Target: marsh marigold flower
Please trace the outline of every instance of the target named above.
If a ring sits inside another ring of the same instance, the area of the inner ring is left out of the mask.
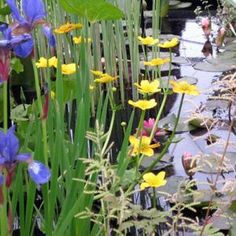
[[[149,187],[156,188],[166,185],[167,181],[163,178],[165,178],[165,173],[166,172],[162,171],[160,172],[156,175],[151,172],[149,172],[143,175],[143,179],[144,181],[145,182],[141,183],[140,189],[141,187],[141,190],[145,190],[144,189]]]
[[[73,42],[76,44],[84,43],[88,43],[92,42],[92,39],[90,38],[82,38],[81,36],[79,37],[73,37]]]
[[[119,77],[115,76],[112,76],[106,73],[104,73],[101,71],[91,70],[91,72],[93,75],[99,77],[95,79],[94,82],[99,83],[108,83],[113,81],[117,79]]]
[[[172,48],[178,45],[179,43],[179,39],[178,38],[174,38],[168,41],[166,41],[163,43],[158,44],[159,47],[164,48]]]
[[[76,72],[76,65],[75,63],[72,63],[68,64],[62,64],[61,66],[61,70],[62,74],[68,75],[73,74]]]
[[[131,155],[134,156],[138,154],[142,154],[147,156],[150,157],[154,155],[154,150],[152,149],[159,147],[160,145],[159,143],[151,144],[151,139],[149,137],[143,136],[139,138],[135,138],[137,137],[131,135],[129,138],[129,142],[131,143]]]
[[[154,39],[154,38],[149,36],[144,38],[140,36],[139,35],[138,39],[141,44],[145,45],[152,46],[158,43],[160,41],[158,39]]]
[[[170,81],[170,85],[171,84],[173,88],[173,92],[182,94],[195,95],[199,95],[199,91],[195,85],[192,85],[190,84],[186,81],[182,81],[178,82],[174,81]]]
[[[170,58],[156,58],[154,59],[150,60],[152,61],[144,61],[144,65],[149,66],[159,66],[164,64],[170,62]]]
[[[141,84],[135,83],[134,84],[138,89],[138,91],[142,94],[151,94],[161,91],[160,87],[159,89],[160,84],[158,80],[156,79],[150,82],[147,80],[143,80],[139,83]]]
[[[76,24],[67,22],[67,23],[62,25],[58,28],[54,30],[55,33],[60,34],[67,33],[75,29],[81,29],[83,27],[82,24],[78,23]]]
[[[40,57],[39,61],[37,62],[36,63],[36,67],[39,68],[53,67],[51,66],[56,67],[57,67],[57,58],[55,56],[49,59],[43,58],[45,57]]]
[[[139,100],[135,102],[131,100],[128,101],[128,104],[132,105],[134,107],[140,108],[141,110],[145,110],[150,109],[156,106],[157,104],[155,100],[156,99],[153,99],[149,100]]]

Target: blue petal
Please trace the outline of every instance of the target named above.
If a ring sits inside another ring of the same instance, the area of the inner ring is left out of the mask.
[[[0,173],[0,185],[3,185],[4,181],[4,175],[3,177],[2,173]]]
[[[6,134],[5,136],[4,132],[0,131],[0,153],[1,153],[5,146],[5,138]]]
[[[22,4],[24,13],[25,13],[26,17],[28,21],[31,25],[33,28],[33,24],[37,21],[45,18],[46,16],[46,15],[43,2],[40,0],[23,0]]]
[[[20,153],[22,154],[18,154],[16,157],[17,162],[18,161],[22,161],[26,162],[30,160],[32,156],[30,153]]]
[[[13,46],[17,44],[21,44],[28,41],[28,40],[32,40],[32,36],[29,34],[20,34],[22,35],[13,36],[10,41],[11,46]]]
[[[32,180],[37,184],[43,184],[48,182],[51,176],[51,173],[48,167],[45,166],[45,165],[38,161],[32,161],[28,166],[28,172]]]
[[[0,26],[0,31],[3,32],[7,30],[8,26],[8,24],[6,23],[1,23]]]
[[[14,19],[20,23],[26,22],[25,21],[25,19],[21,16],[17,7],[16,4],[15,0],[6,0],[7,3],[11,10],[12,15]]]
[[[19,149],[19,141],[17,137],[15,135],[15,126],[12,126],[12,127],[8,129],[6,136],[6,144],[5,149],[8,153],[8,158],[10,158],[10,160],[7,160],[12,162],[15,161],[16,156]],[[6,152],[6,156],[7,158],[7,154]]]
[[[5,158],[0,155],[0,166],[5,164]]]
[[[42,27],[42,31],[47,38],[50,46],[53,47],[57,46],[56,45],[56,40],[51,28],[47,25],[45,23]]]
[[[33,42],[32,38],[30,39],[25,42],[15,45],[11,46],[13,47],[13,50],[16,56],[23,58],[25,58],[29,56],[32,51],[34,46],[34,42]]]

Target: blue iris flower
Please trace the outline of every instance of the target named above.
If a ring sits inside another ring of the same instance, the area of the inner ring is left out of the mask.
[[[22,8],[24,13],[24,17],[21,15],[18,9],[16,4],[16,0],[6,0],[7,3],[11,10],[12,16],[15,22],[14,23],[12,27],[12,34],[15,35],[19,35],[23,33],[28,33],[32,31],[35,26],[39,24],[42,25],[42,30],[43,34],[47,37],[49,44],[51,47],[55,47],[56,43],[52,30],[49,26],[45,20],[46,16],[46,14],[42,0],[22,0]],[[14,49],[15,54],[20,57],[24,58],[28,56],[29,56],[33,49],[34,45],[33,43],[33,39],[30,40],[24,43],[17,45]]]
[[[43,184],[49,181],[51,174],[50,170],[42,163],[38,161],[34,161],[30,153],[18,153],[19,149],[19,141],[17,137],[15,135],[15,127],[13,126],[9,128],[6,134],[4,132],[0,131],[0,185],[3,185],[4,181],[3,173],[2,172],[5,168],[8,175],[6,180],[9,182],[8,177],[12,176],[13,172],[15,169],[16,165],[20,162],[26,162],[28,165],[28,172],[32,180],[37,184]],[[11,184],[11,179],[10,182]],[[10,185],[9,183],[7,184]]]
[[[1,36],[2,36],[0,40],[0,84],[3,82],[8,80],[10,68],[10,60],[11,50],[13,50],[15,54],[18,54],[25,55],[26,50],[23,48],[28,48],[28,45],[30,45],[32,41],[32,38],[30,34],[26,33],[19,35],[12,35],[12,29],[7,26],[7,24],[1,24],[0,27]]]

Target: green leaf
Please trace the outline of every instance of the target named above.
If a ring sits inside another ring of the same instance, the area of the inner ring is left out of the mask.
[[[122,18],[124,15],[122,11],[118,8],[109,3],[108,3],[103,0],[85,0],[87,1],[81,0],[59,0],[62,6],[67,12],[76,14],[77,15],[86,17],[90,22],[94,22],[102,20],[116,20]]]
[[[29,118],[28,119],[29,109],[31,106],[31,105],[26,104],[22,104],[15,107],[15,108],[11,110],[11,119],[17,122],[18,121],[27,121]]]
[[[23,65],[20,60],[21,59],[16,58],[12,58],[11,61],[11,70],[13,70],[18,74],[24,71],[24,69]]]
[[[10,14],[11,12],[10,7],[9,6],[5,6],[5,7],[0,8],[0,15],[5,16]]]

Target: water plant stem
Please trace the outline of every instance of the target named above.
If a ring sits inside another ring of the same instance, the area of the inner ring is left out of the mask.
[[[157,115],[155,121],[155,122],[152,129],[150,136],[151,141],[152,140],[156,132],[158,123],[163,112],[163,110],[165,106],[167,99],[168,95],[165,91],[164,94],[162,102]]]
[[[169,138],[165,144],[165,145],[155,161],[153,161],[151,165],[142,173],[141,177],[146,173],[152,170],[155,166],[162,158],[165,154],[169,147],[172,142],[173,138],[174,138],[178,123],[179,123],[180,116],[181,112],[184,99],[184,94],[182,94],[179,107],[175,123],[174,128]]]
[[[156,192],[156,191],[154,187],[152,188],[153,192],[153,196],[152,200],[153,204],[153,208],[156,208],[157,206]]]

